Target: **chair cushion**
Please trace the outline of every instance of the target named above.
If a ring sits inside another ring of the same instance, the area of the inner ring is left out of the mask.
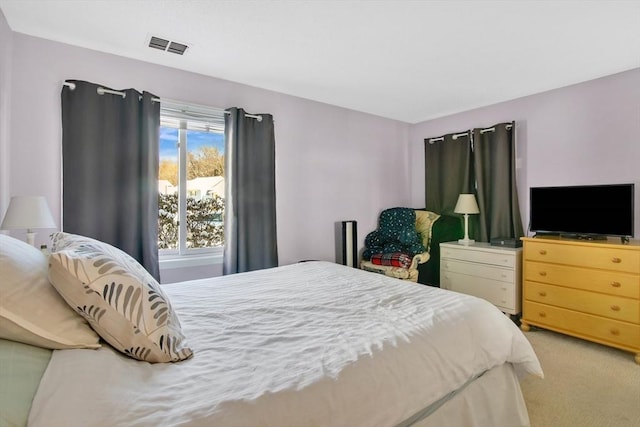
[[[387,276],[410,281],[417,282],[418,274],[418,270],[391,266],[385,266],[374,264],[372,262],[363,260],[360,265],[360,268],[366,271],[382,274]]]

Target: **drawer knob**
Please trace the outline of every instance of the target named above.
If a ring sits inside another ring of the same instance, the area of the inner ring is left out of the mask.
[[[542,297],[545,297],[546,296],[546,292],[542,291],[540,293],[539,291],[539,295]]]
[[[539,274],[540,276],[544,277],[548,274],[544,271],[540,271]]]
[[[612,262],[618,264],[622,262],[621,258],[615,257],[611,259]]]
[[[539,315],[540,317],[544,318],[546,317],[546,313],[544,312],[540,312]]]
[[[542,255],[546,255],[547,253],[547,251],[543,249],[541,250],[539,250],[539,254]]]
[[[620,307],[616,305],[613,305],[610,307],[612,311],[620,311]]]
[[[619,288],[621,285],[621,283],[619,282],[612,282],[611,285],[612,287]]]
[[[618,329],[612,328],[610,331],[612,335],[617,336],[621,333],[620,332]]]

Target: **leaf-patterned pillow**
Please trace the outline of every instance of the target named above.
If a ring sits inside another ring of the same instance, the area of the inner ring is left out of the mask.
[[[126,253],[108,244],[87,237],[61,232],[53,234],[53,242],[49,265],[49,280],[70,306],[86,319],[94,330],[106,341],[121,352],[133,358],[150,362],[175,362],[192,357],[192,350],[186,346],[178,317],[172,309],[170,302],[158,283],[139,263]]]

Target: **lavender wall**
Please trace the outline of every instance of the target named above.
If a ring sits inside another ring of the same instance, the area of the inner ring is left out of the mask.
[[[0,220],[8,205],[9,197],[8,193],[9,191],[8,178],[9,174],[7,162],[9,155],[9,141],[10,111],[9,107],[11,96],[11,53],[13,41],[13,35],[7,23],[2,11],[0,9]]]
[[[517,168],[518,193],[526,231],[528,222],[528,191],[533,186],[626,183],[636,183],[635,237],[640,236],[640,67],[629,71],[550,91],[413,125],[409,133],[409,149],[411,156],[411,199],[414,205],[424,204],[424,139],[477,127],[487,127],[500,122],[516,120]]]
[[[360,230],[359,246],[363,245],[365,233],[376,228],[377,214],[386,207],[408,204],[409,197],[408,146],[408,124],[196,74],[32,37],[13,32],[11,119],[10,139],[11,147],[9,157],[0,161],[2,168],[8,168],[8,194],[44,194],[50,203],[56,221],[60,222],[61,166],[60,92],[64,79],[83,79],[115,88],[135,88],[149,91],[160,97],[216,107],[238,106],[255,113],[266,112],[274,115],[276,138],[276,167],[278,243],[280,264],[289,264],[305,259],[335,260],[334,221],[356,219]],[[220,273],[217,268],[182,275],[174,271],[162,273],[164,282]],[[47,235],[41,232],[37,238],[42,239]],[[7,197],[6,190],[0,199]]]
[[[281,265],[304,259],[335,260],[334,222],[352,218],[358,221],[359,247],[363,245],[364,235],[376,227],[377,216],[382,209],[394,206],[424,207],[424,138],[515,119],[518,156],[518,187],[521,195],[527,195],[529,186],[635,182],[640,191],[640,69],[414,125],[403,123],[209,77],[80,48],[11,32],[0,14],[0,211],[4,212],[10,195],[38,193],[47,197],[56,219],[60,224],[61,177],[60,159],[60,89],[64,79],[82,79],[116,88],[134,88],[150,91],[161,97],[217,107],[240,106],[251,112],[267,112],[274,115],[276,126],[278,244]],[[162,271],[163,283],[220,274],[219,266],[204,268]],[[528,211],[526,197],[521,197],[522,212]],[[38,235],[38,243],[45,241],[47,229]],[[640,225],[636,218],[636,238],[640,232]]]

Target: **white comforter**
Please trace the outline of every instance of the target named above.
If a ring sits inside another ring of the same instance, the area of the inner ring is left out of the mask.
[[[324,262],[311,262],[248,273],[164,286],[181,321],[184,332],[196,355],[192,359],[174,364],[150,364],[129,359],[106,346],[98,350],[67,350],[55,351],[34,400],[29,419],[30,426],[301,426],[394,426],[493,367],[510,361],[519,371],[543,375],[536,357],[525,337],[510,320],[489,303],[476,298]]]

